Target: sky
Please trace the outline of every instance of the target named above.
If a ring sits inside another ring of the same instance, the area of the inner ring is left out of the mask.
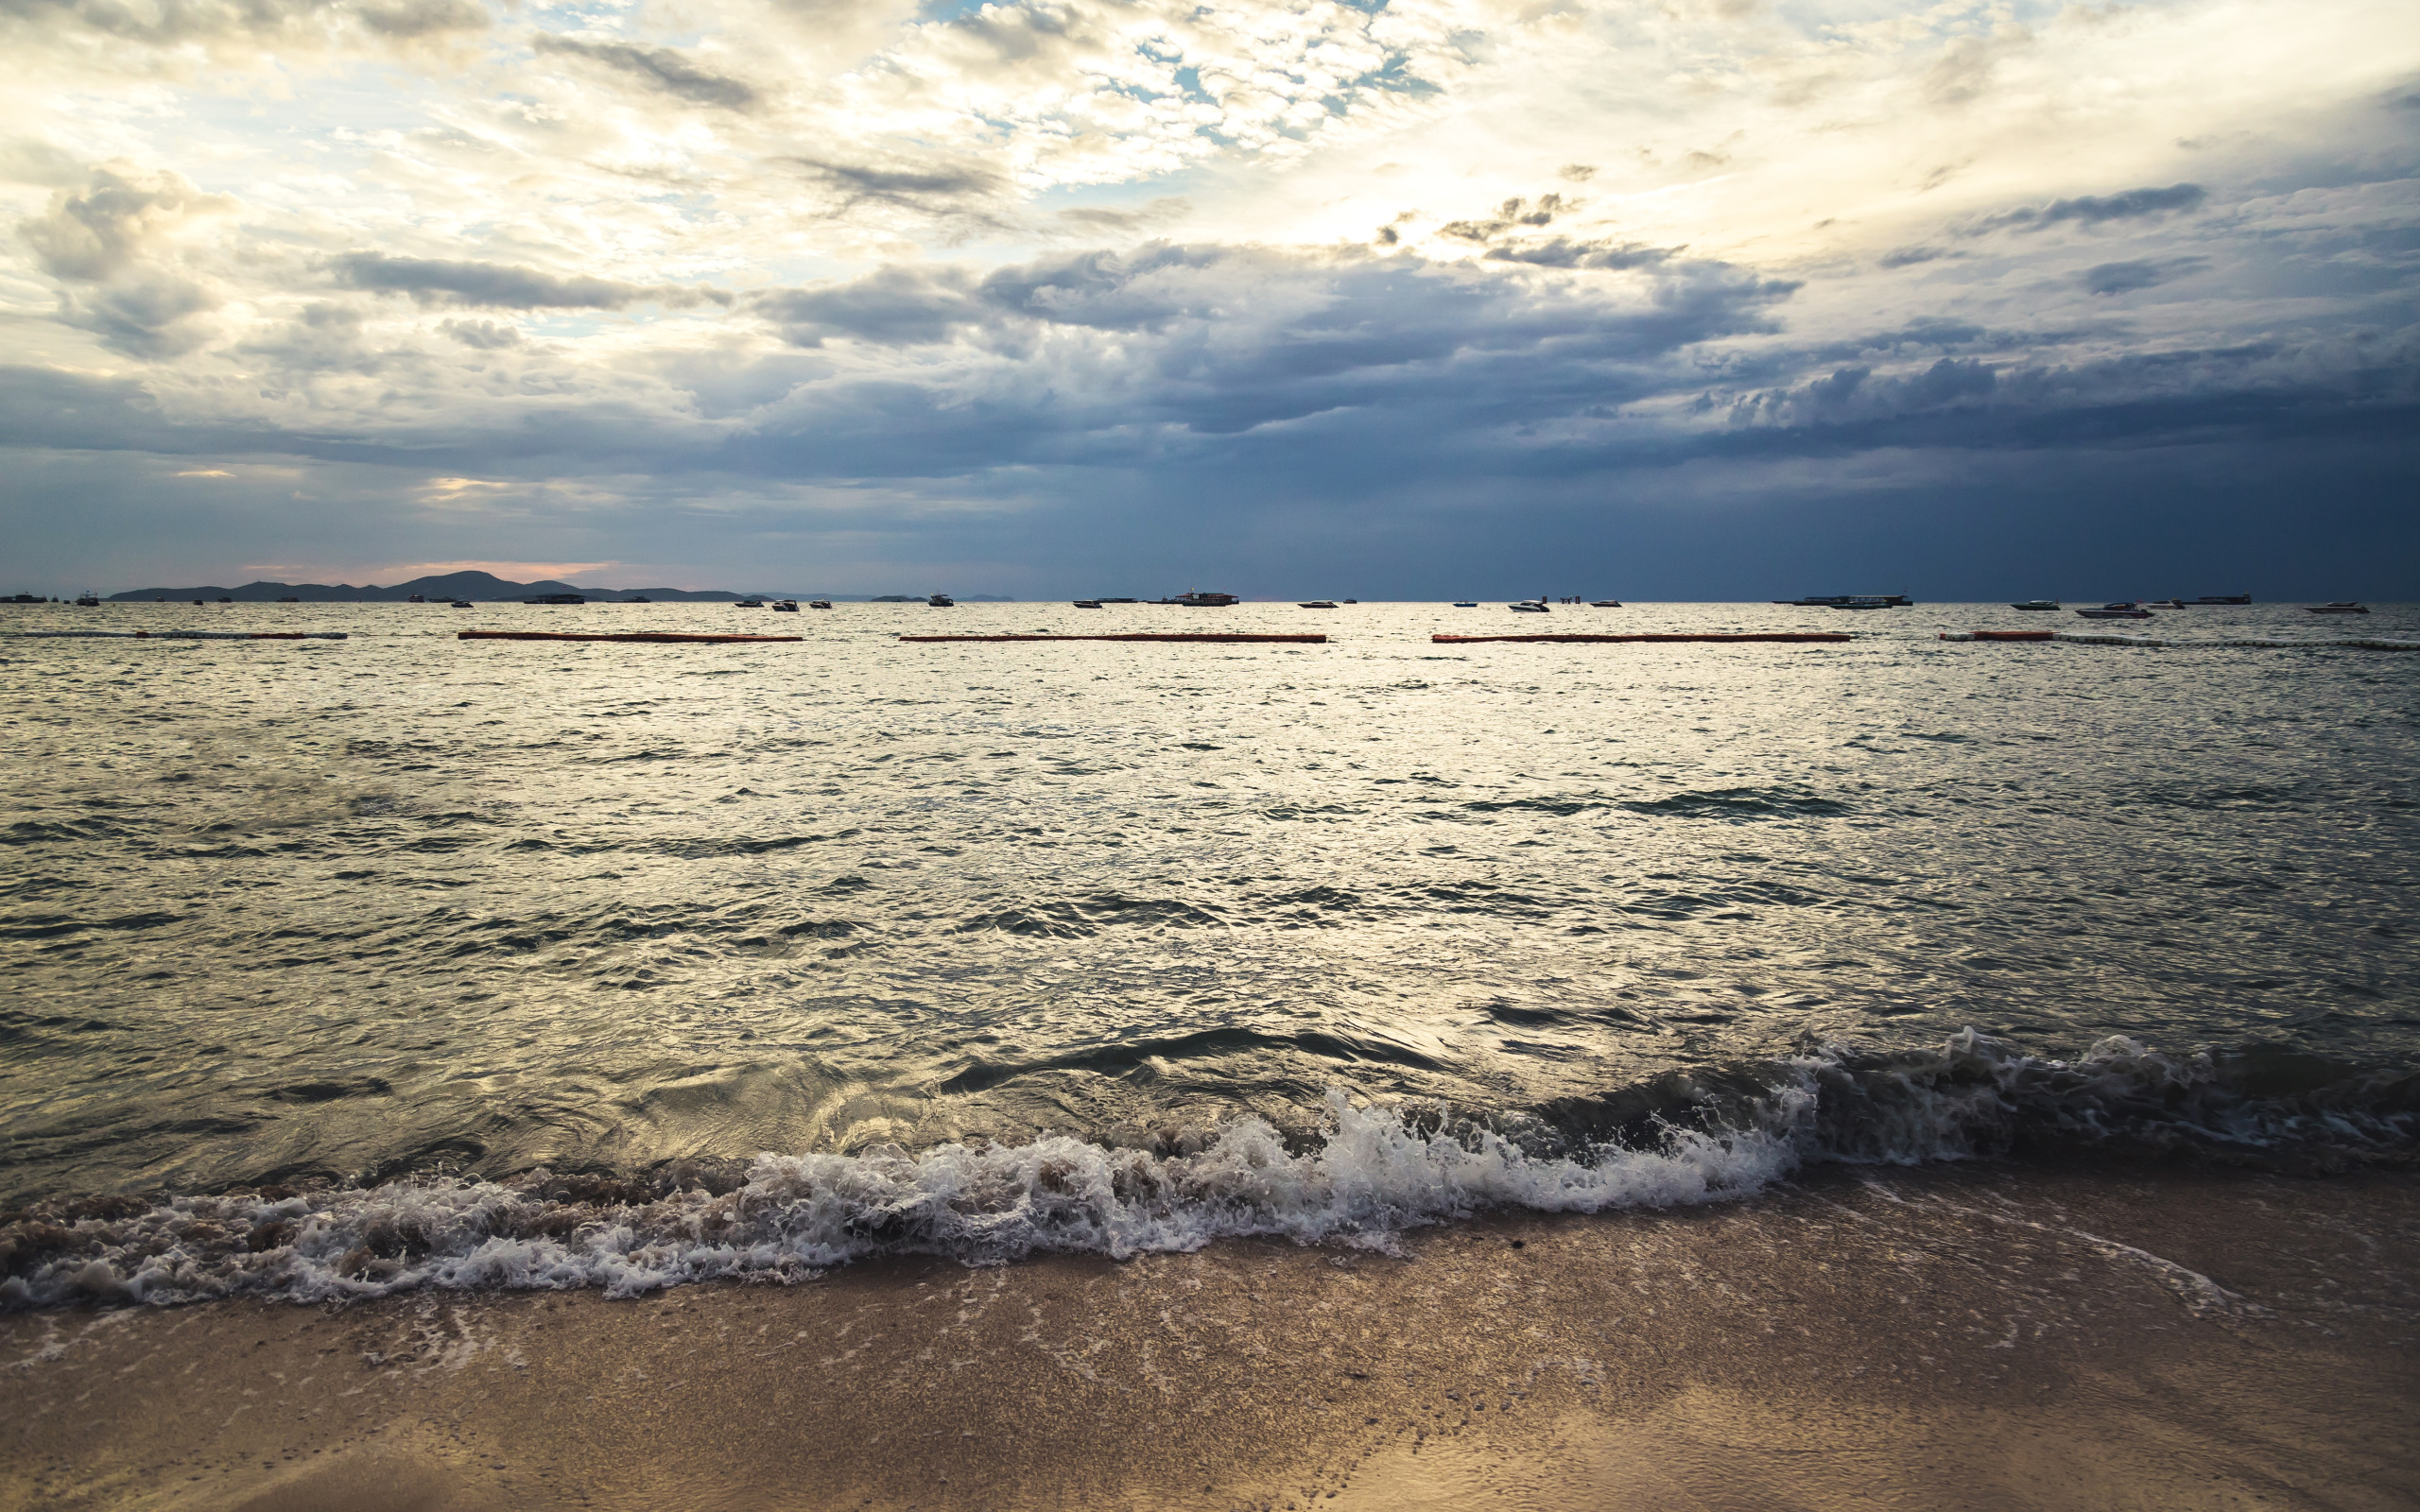
[[[1890,591],[1934,599],[2197,594],[2420,600],[2420,10],[2408,0],[2150,0],[2137,4],[1512,0],[0,0],[0,592],[401,578],[466,567],[594,585],[1072,596],[1216,588],[1250,596],[1746,598]]]

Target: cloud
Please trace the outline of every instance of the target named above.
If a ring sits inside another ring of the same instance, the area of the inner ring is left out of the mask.
[[[1558,236],[1547,241],[1517,246],[1497,246],[1484,254],[1487,260],[1516,263],[1547,267],[1607,270],[1648,268],[1666,265],[1683,249],[1651,247],[1641,243],[1583,242]]]
[[[371,291],[406,294],[422,304],[525,309],[577,309],[621,310],[645,302],[688,307],[706,302],[728,304],[733,297],[721,290],[666,284],[644,285],[583,275],[559,275],[516,265],[396,256],[358,250],[329,259],[328,268],[341,285]]]
[[[177,472],[174,476],[182,478],[231,478],[234,475],[227,471],[219,469],[196,469]]]
[[[2097,296],[2110,296],[2151,287],[2162,282],[2168,275],[2158,264],[2144,261],[2101,263],[2086,270],[2080,278],[2081,284],[2090,293]]]
[[[44,214],[21,223],[18,234],[34,252],[40,267],[66,285],[60,293],[60,319],[96,335],[112,349],[132,355],[164,358],[193,351],[210,339],[211,330],[199,319],[225,302],[213,284],[184,266],[180,242],[201,222],[227,215],[238,207],[229,197],[204,194],[181,175],[115,163],[91,168],[81,187],[55,192]]]
[[[963,162],[918,166],[833,162],[797,156],[788,162],[837,198],[840,211],[873,205],[943,215],[987,215],[984,203],[1005,195],[1011,186],[1005,175],[977,163]]]
[[[80,191],[60,190],[52,197],[47,213],[24,222],[19,229],[47,272],[63,279],[96,282],[112,277],[164,243],[197,217],[224,214],[236,206],[229,197],[204,194],[179,174],[111,163],[93,168]]]
[[[531,38],[531,46],[537,53],[581,58],[689,102],[738,111],[749,110],[760,101],[759,91],[743,81],[699,66],[686,55],[671,48],[640,46],[623,43],[592,41],[541,32]]]
[[[2163,188],[2138,188],[2105,197],[2085,196],[2058,199],[2044,207],[2021,209],[1985,217],[1978,223],[1979,231],[2011,227],[2036,231],[2066,223],[2098,226],[2110,221],[2146,218],[2198,209],[2208,198],[2206,189],[2198,183],[2181,182]]]
[[[291,50],[317,50],[364,45],[389,47],[476,33],[489,26],[487,9],[472,0],[153,0],[144,4],[118,0],[8,0],[0,6],[0,34],[26,41],[49,38],[102,38],[156,48],[242,43]]]

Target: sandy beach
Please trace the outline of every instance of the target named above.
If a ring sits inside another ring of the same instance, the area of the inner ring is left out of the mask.
[[[257,1303],[17,1314],[0,1323],[9,1382],[0,1504],[11,1508],[359,1509],[618,1507],[970,1508],[1646,1507],[2404,1507],[2420,1496],[2420,1456],[2408,1431],[2420,1334],[2420,1183],[2399,1173],[2327,1178],[2001,1166],[1828,1176],[1733,1206],[1579,1218],[1508,1217],[1410,1233],[1387,1250],[1246,1242],[1121,1263],[1081,1256],[977,1269],[941,1261],[856,1265],[794,1287],[688,1286],[621,1303],[587,1293],[426,1293],[335,1310]]]

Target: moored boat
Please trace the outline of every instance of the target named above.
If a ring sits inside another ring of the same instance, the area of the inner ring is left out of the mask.
[[[927,600],[928,607],[955,607],[955,600],[949,594],[937,593],[930,595]]]
[[[2251,595],[2247,593],[2236,595],[2204,595],[2189,602],[2196,606],[2249,606],[2253,601]]]
[[[831,601],[817,599],[808,601],[807,608],[817,610],[830,610],[833,606]]]
[[[2098,609],[2080,609],[2074,612],[2088,619],[2147,619],[2152,616],[2149,610],[2134,601],[2110,603]]]
[[[799,611],[799,605],[795,600],[784,599],[773,602],[769,607],[774,612],[789,612],[794,613]]]
[[[1073,601],[1073,607],[1080,609],[1098,609],[1102,607],[1101,601],[1098,600],[1087,599]]]
[[[1507,607],[1514,612],[1542,613],[1550,612],[1548,605],[1542,600],[1515,602]]]
[[[1298,607],[1308,610],[1327,610],[1339,608],[1337,602],[1327,600],[1318,600],[1298,603]]]
[[[2031,611],[2055,611],[2063,606],[2057,600],[2037,599],[2014,603],[2010,606],[2014,610]]]
[[[2358,602],[2350,601],[2339,601],[2318,606],[2304,606],[2308,612],[2329,614],[2366,614],[2370,612],[2367,607]]]
[[[1599,601],[1590,601],[1588,607],[1600,608],[1621,608],[1625,606],[1619,601],[1616,600],[1602,600]]]
[[[586,600],[583,594],[564,593],[542,594],[524,600],[525,604],[534,606],[566,606],[584,605]]]
[[[1474,608],[1478,607],[1477,601],[1463,600],[1454,602],[1452,607],[1459,608]]]

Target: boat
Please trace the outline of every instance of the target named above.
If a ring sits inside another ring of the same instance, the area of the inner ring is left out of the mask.
[[[1794,600],[1771,601],[1777,605],[1806,608],[1817,607],[1834,608],[1912,607],[1912,601],[1903,594],[1882,594],[1878,595],[1842,595],[1808,596]]]
[[[2078,615],[2090,619],[2146,619],[2152,617],[2151,611],[2133,601],[2110,603],[2097,609],[2080,609],[2075,611]]]
[[[1604,600],[1600,601],[1590,601],[1588,607],[1599,608],[1620,608],[1624,607],[1620,601],[1613,600]]]
[[[1546,613],[1550,611],[1547,605],[1543,600],[1515,602],[1507,607],[1514,612]]]
[[[100,601],[93,592],[88,591],[74,601],[76,606],[87,608],[99,607]]]
[[[1306,610],[1331,610],[1340,607],[1336,602],[1324,600],[1302,602],[1297,606]]]
[[[220,604],[233,604],[233,596],[228,596],[222,595],[215,601]]]
[[[469,609],[474,607],[470,601],[464,600],[454,600],[449,607],[456,609]]]
[[[2031,611],[2055,611],[2062,607],[2059,601],[2041,599],[2014,603],[2010,606],[2014,610]]]
[[[1098,609],[1102,607],[1101,601],[1096,600],[1075,600],[1071,606],[1080,609]]]
[[[937,593],[930,595],[926,601],[929,607],[955,607],[955,601],[949,594]]]
[[[2348,601],[2339,601],[2318,606],[2305,606],[2306,611],[2325,614],[2366,614],[2370,612],[2367,607],[2358,602]]]
[[[760,598],[752,596],[742,598],[736,601],[733,607],[737,608],[764,608],[764,601]]]
[[[2247,593],[2237,595],[2205,595],[2188,602],[2196,606],[2249,606],[2253,601],[2251,595]]]
[[[1350,606],[1357,604],[1357,599],[1350,598],[1340,601],[1345,605]]]
[[[1477,601],[1462,600],[1464,601],[1454,601],[1452,607],[1461,608],[1474,608],[1478,607]]]
[[[809,601],[807,607],[816,610],[830,610],[833,606],[831,601],[818,599]]]
[[[278,598],[275,602],[282,603],[300,603],[299,596],[288,595]]]
[[[2159,600],[2150,601],[2146,607],[2152,609],[2180,610],[2187,606],[2181,600],[2172,597],[2168,600]]]
[[[583,594],[566,593],[543,594],[524,600],[525,605],[539,606],[562,606],[581,605],[586,602]]]
[[[634,595],[619,602],[626,604],[651,604],[652,600],[643,595]]]
[[[1218,592],[1189,591],[1158,602],[1163,604],[1188,607],[1228,607],[1240,602],[1236,595]]]
[[[406,602],[409,604],[424,604],[427,601],[423,594],[416,593],[407,597]]]
[[[774,612],[798,612],[799,607],[795,600],[785,599],[773,602],[769,607]]]

